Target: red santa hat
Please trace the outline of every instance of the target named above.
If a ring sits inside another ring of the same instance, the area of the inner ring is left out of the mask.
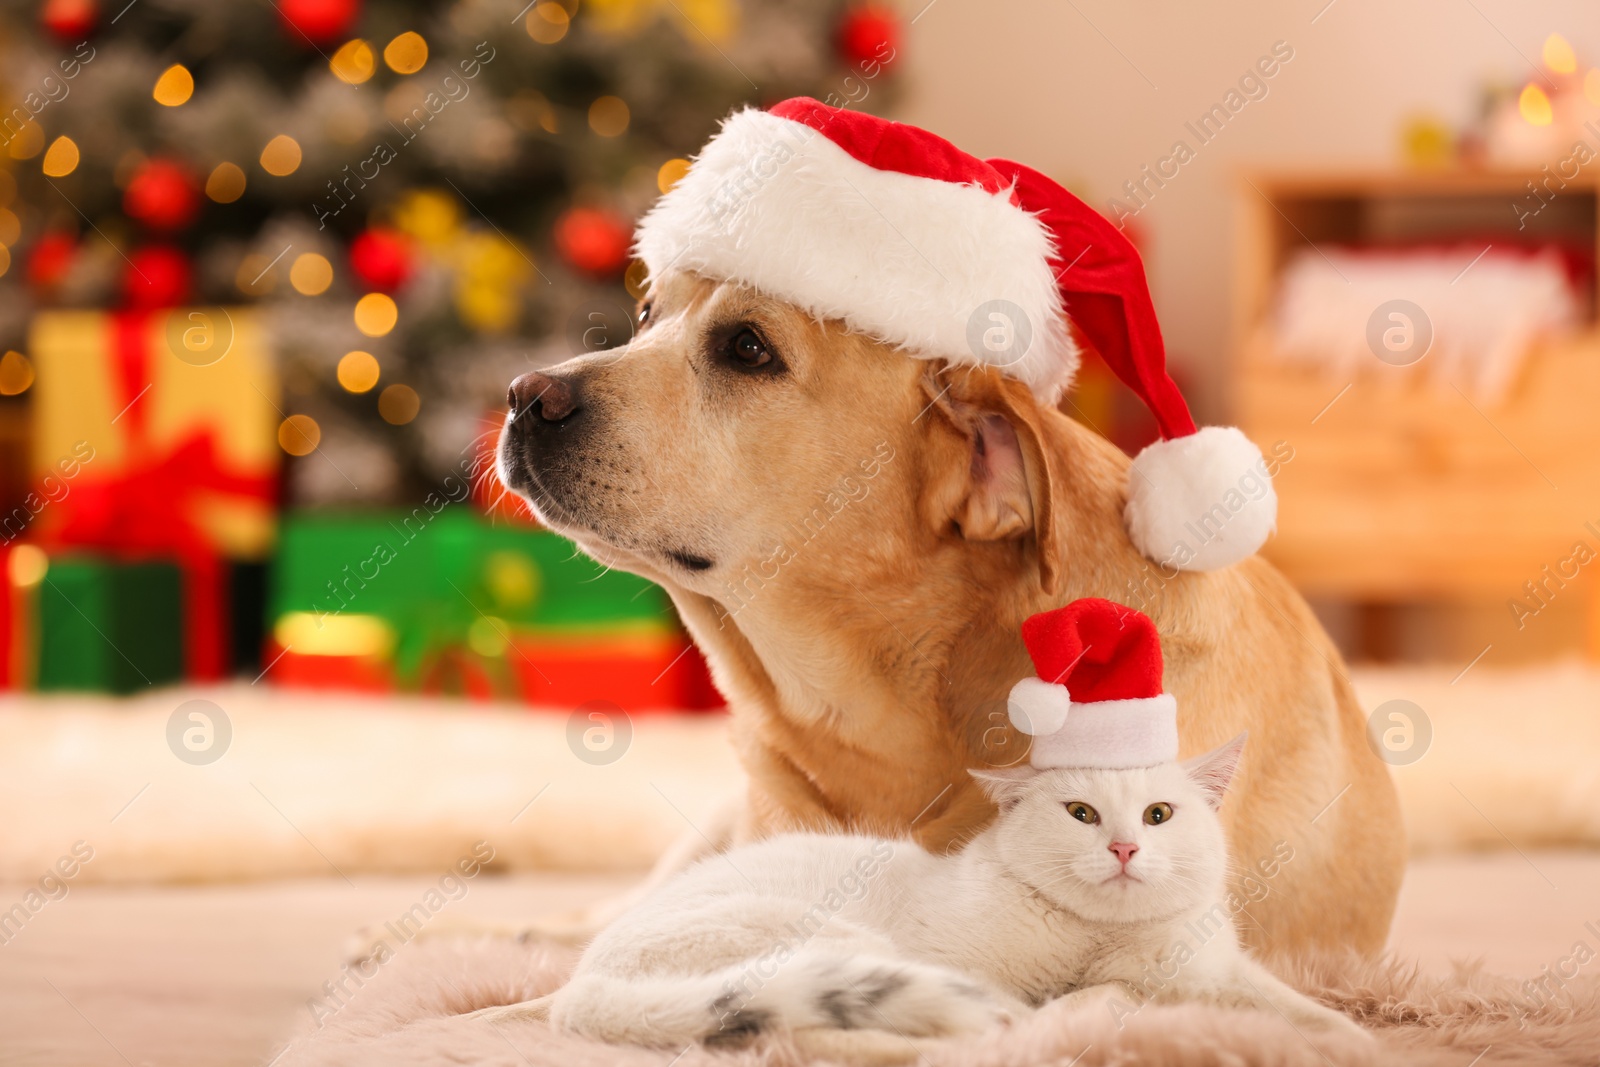
[[[1125,517],[1132,542],[1149,558],[1184,569],[1210,570],[1253,555],[1275,526],[1276,498],[1269,486],[1250,500],[1239,486],[1252,470],[1264,482],[1267,472],[1259,450],[1235,427],[1196,427],[1183,397],[1166,370],[1163,342],[1137,251],[1115,225],[1050,179],[1016,162],[976,158],[922,129],[796,97],[766,111],[745,109],[726,120],[683,177],[640,222],[636,251],[654,278],[673,267],[748,285],[924,358],[1001,367],[1053,406],[1072,381],[1079,359],[1068,318],[1153,413],[1163,438],[1136,456],[1129,479]]]
[[[1011,691],[1008,704],[1012,725],[1033,737],[1030,764],[1040,770],[1068,767],[1122,768],[1151,766],[1177,759],[1178,749],[1175,699],[1162,691],[1162,660],[1158,634],[1150,618],[1133,609],[1100,598],[1083,598],[1058,609],[1032,616],[1023,623],[1022,635],[1038,675],[1020,680]]]

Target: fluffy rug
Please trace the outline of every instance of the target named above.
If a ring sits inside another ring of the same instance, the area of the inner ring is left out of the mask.
[[[1392,1064],[1465,1067],[1533,1064],[1600,1065],[1600,978],[1580,976],[1538,995],[1518,983],[1465,966],[1446,978],[1430,977],[1393,960],[1380,962],[1326,961],[1285,974],[1298,986],[1363,1023],[1378,1039],[1370,1049],[1316,1034],[1317,1044],[1275,1015],[1187,1005],[1146,1007],[1117,1025],[1104,1005],[1049,1006],[1016,1027],[971,1039],[921,1043],[918,1063],[934,1067],[979,1067],[1160,1064],[1164,1067],[1333,1067]],[[696,1067],[794,1067],[831,1062],[807,1057],[785,1041],[771,1038],[734,1053],[693,1048],[663,1052],[605,1045],[555,1034],[543,1022],[490,1023],[462,1017],[462,1012],[537,997],[558,987],[576,957],[571,950],[487,940],[473,943],[415,943],[364,980],[353,972],[343,991],[313,1009],[318,1021],[280,1053],[273,1067],[419,1067],[458,1063],[492,1067]]]

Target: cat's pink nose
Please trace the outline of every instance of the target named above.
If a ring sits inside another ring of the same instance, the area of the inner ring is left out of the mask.
[[[1125,842],[1112,842],[1108,847],[1118,858],[1122,866],[1126,866],[1138,849],[1136,844]]]

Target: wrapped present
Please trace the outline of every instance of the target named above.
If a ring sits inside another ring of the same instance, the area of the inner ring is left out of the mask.
[[[184,655],[181,579],[179,568],[174,563],[152,562],[125,563],[99,555],[75,554],[52,558],[37,591],[37,687],[42,690],[93,690],[123,693],[177,681],[182,676]]]
[[[510,638],[511,654],[504,657],[517,675],[522,698],[531,704],[573,709],[591,701],[606,701],[630,712],[652,710],[708,710],[725,704],[712,686],[703,658],[687,636],[677,631],[652,632],[642,631],[632,634],[555,635],[524,631]]]
[[[443,498],[405,513],[291,516],[285,523],[270,601],[274,638],[265,655],[271,680],[286,684],[328,684],[357,689],[389,686],[478,697],[517,697],[536,704],[574,705],[590,699],[608,699],[630,710],[720,706],[697,650],[688,643],[665,591],[641,578],[605,568],[577,552],[570,541],[540,529],[491,523],[460,502]]]
[[[260,323],[247,311],[214,308],[104,313],[63,311],[40,314],[32,324],[30,348],[37,372],[34,400],[33,468],[38,479],[55,478],[66,489],[33,519],[39,540],[53,551],[88,550],[124,561],[170,560],[181,568],[185,673],[195,679],[219,678],[229,666],[229,559],[262,560],[273,546],[278,465],[276,385]],[[72,461],[74,474],[62,483],[63,463]]]

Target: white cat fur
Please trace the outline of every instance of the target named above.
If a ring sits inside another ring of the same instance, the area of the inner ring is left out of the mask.
[[[569,984],[545,999],[482,1012],[487,1016],[547,1016],[557,1028],[603,1040],[661,1047],[729,1043],[763,1032],[881,1031],[909,1038],[980,1032],[1058,996],[1101,994],[1119,1019],[1147,1001],[1195,1000],[1276,1011],[1295,1025],[1362,1033],[1354,1023],[1282,983],[1241,951],[1224,898],[1227,850],[1216,810],[1241,753],[1243,737],[1191,762],[1133,769],[974,772],[1002,809],[999,818],[957,855],[935,856],[910,843],[858,836],[797,834],[776,837],[699,862],[604,930],[586,949]],[[1172,805],[1170,821],[1148,826],[1143,812],[1156,801]],[[1100,821],[1087,825],[1066,812],[1073,800],[1092,806]],[[1136,844],[1126,872],[1108,846],[1113,841]]]

